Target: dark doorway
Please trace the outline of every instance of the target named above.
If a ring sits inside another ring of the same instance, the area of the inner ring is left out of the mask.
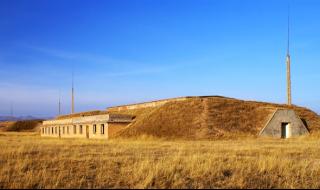
[[[281,138],[288,138],[289,123],[283,122],[285,123],[281,123]]]
[[[90,126],[86,125],[86,138],[89,138],[89,127]]]
[[[287,126],[290,124],[288,123],[281,123],[281,138],[285,139],[287,136]]]

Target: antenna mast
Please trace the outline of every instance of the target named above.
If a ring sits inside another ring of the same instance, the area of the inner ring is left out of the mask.
[[[72,68],[72,108],[71,112],[73,115],[74,111],[74,68]]]
[[[61,114],[61,100],[60,89],[59,92],[59,97],[58,110],[59,108],[58,113],[60,116]]]
[[[290,7],[288,4],[288,21],[287,25],[288,29],[288,33],[287,50],[286,62],[287,68],[287,103],[290,107],[292,103],[291,94],[291,75],[290,66],[291,62],[289,49],[290,41]]]

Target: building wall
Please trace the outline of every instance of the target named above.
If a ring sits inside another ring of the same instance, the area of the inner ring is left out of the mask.
[[[80,125],[75,125],[76,127],[76,131],[74,131],[74,125],[54,125],[46,126],[42,127],[41,132],[41,136],[48,137],[59,137],[59,129],[60,131],[60,137],[63,138],[86,138],[86,129],[85,125],[82,124],[82,133],[80,133]],[[43,134],[43,133],[43,129],[48,130],[49,128],[50,133],[47,133]],[[52,128],[54,128],[54,132],[52,135]]]
[[[41,136],[46,137],[53,137],[60,138],[58,137],[65,138],[87,138],[87,128],[88,130],[88,134],[90,139],[108,139],[109,124],[107,123],[94,123],[96,124],[92,124],[72,125],[58,125],[46,126],[41,128]],[[102,134],[102,124],[104,125],[104,134]],[[96,126],[96,131],[94,134],[94,125]],[[81,134],[80,126],[82,126],[82,132]],[[74,126],[76,126],[76,128],[74,131]],[[45,133],[43,133],[43,130],[45,130]],[[59,129],[60,131],[60,137],[59,134]],[[114,130],[113,128],[112,126],[112,130]],[[53,132],[52,134],[52,130],[53,128]]]
[[[275,111],[275,112],[260,133],[260,136],[269,136],[279,138],[281,138],[281,127],[282,123],[290,123],[291,127],[291,131],[292,137],[296,137],[302,135],[310,133],[300,118],[295,114],[294,110],[284,109],[279,109]]]
[[[122,128],[126,126],[132,121],[132,115],[116,114],[102,114],[104,115],[85,116],[77,117],[62,119],[48,120],[43,122],[43,126],[41,129],[41,136],[46,137],[51,137],[72,138],[79,138],[102,139],[108,139],[109,133],[114,134]],[[104,124],[104,133],[102,133],[102,127]],[[81,133],[80,126],[82,126],[82,131]]]
[[[109,126],[108,125],[110,124],[106,123],[99,123],[95,124],[91,124],[85,126],[88,126],[89,132],[89,138],[92,139],[108,139],[108,130]],[[102,124],[104,124],[104,134],[101,133]],[[96,131],[94,134],[94,125],[96,126]]]

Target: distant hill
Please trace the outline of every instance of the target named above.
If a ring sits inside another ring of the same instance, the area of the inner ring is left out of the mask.
[[[257,136],[260,131],[277,108],[289,108],[295,110],[307,127],[311,133],[320,131],[320,116],[311,110],[302,107],[294,106],[288,106],[284,104],[276,104],[263,102],[247,101],[222,97],[192,97],[183,101],[166,103],[160,106],[120,111],[113,111],[117,113],[131,114],[136,116],[135,120],[119,133],[118,137],[128,137],[151,136],[163,138],[184,139],[213,139],[219,137]]]
[[[0,131],[5,132],[5,131],[18,132],[33,132],[40,131],[40,127],[42,126],[42,120],[34,119],[36,120],[28,120],[10,121],[0,121]]]
[[[49,119],[51,118],[39,118],[31,116],[22,116],[18,117],[6,116],[0,116],[0,131],[16,131],[14,132],[27,131],[32,132],[39,131],[43,120]]]
[[[0,116],[0,121],[15,121],[18,119],[16,117],[8,116]]]
[[[34,120],[43,120],[50,119],[49,117],[43,118],[31,116],[21,116],[17,117],[13,116],[0,116],[0,121],[19,121]]]

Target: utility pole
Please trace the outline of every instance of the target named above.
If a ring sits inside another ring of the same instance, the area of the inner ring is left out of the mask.
[[[60,89],[59,92],[59,96],[58,109],[58,114],[61,115],[61,100]]]
[[[72,106],[71,110],[72,108],[71,112],[73,115],[74,111],[74,70],[72,67]]]
[[[290,55],[290,51],[289,47],[290,43],[290,8],[288,5],[288,29],[287,33],[288,31],[287,38],[288,36],[287,47],[286,63],[287,69],[286,68],[287,76],[287,103],[290,107],[292,103],[291,90],[291,72],[290,68],[291,62]]]

